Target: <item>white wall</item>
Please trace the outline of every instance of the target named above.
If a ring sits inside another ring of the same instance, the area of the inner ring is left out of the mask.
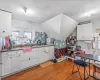
[[[71,18],[64,14],[60,14],[56,16],[47,21],[46,21],[43,23],[42,24],[43,29],[46,31],[49,36],[58,40],[63,40],[67,38],[74,30],[78,23],[79,22],[77,22]]]
[[[35,35],[35,31],[40,32],[44,32],[42,29],[40,24],[30,22],[18,20],[16,19],[12,19],[12,31],[19,31],[20,37],[23,37],[24,35],[24,31],[27,31],[32,32],[33,37]]]
[[[60,33],[60,29],[62,16],[61,14],[58,15],[48,20],[43,23],[42,24],[42,28],[45,30],[49,37],[57,39],[61,38]]]
[[[78,22],[66,15],[62,14],[61,29],[61,35],[63,39],[66,39],[75,29],[78,23]]]

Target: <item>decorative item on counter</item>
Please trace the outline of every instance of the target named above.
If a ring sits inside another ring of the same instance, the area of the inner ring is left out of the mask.
[[[41,45],[41,40],[38,40],[37,43],[37,45]]]
[[[18,46],[23,48],[24,46],[25,45],[21,44]]]
[[[13,48],[13,44],[10,38],[9,37],[10,47],[9,49]]]
[[[46,42],[48,45],[53,44],[54,44],[55,39],[53,38],[48,38],[47,37]]]
[[[35,42],[36,44],[39,39],[41,42],[41,44],[46,44],[46,42],[47,34],[43,32],[35,32]]]

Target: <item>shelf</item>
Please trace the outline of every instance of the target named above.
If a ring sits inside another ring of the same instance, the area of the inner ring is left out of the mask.
[[[70,56],[65,56],[68,58],[74,60],[74,58]]]

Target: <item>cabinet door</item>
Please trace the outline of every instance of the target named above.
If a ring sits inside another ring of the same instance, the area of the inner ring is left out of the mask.
[[[0,11],[0,36],[4,36],[11,35],[11,13],[6,12],[2,11]]]
[[[49,53],[50,59],[53,59],[54,55],[54,46],[50,46],[49,49],[48,53],[49,51],[48,55]]]
[[[84,36],[84,25],[78,25],[77,28],[77,40],[83,40]]]
[[[92,33],[93,35],[92,30],[92,23],[87,23],[89,24],[84,24],[84,40],[92,40]]]
[[[44,62],[48,60],[49,60],[48,49],[48,47],[41,47],[43,48],[39,48],[39,53],[38,51],[40,62],[40,63]]]
[[[6,75],[11,73],[11,56],[9,56],[7,55],[8,51],[7,53],[5,52],[6,53],[2,53],[2,76]]]
[[[27,68],[29,66],[28,63],[29,59],[29,55],[28,52],[26,53],[21,54],[20,59],[21,69]]]
[[[20,55],[14,55],[12,56],[12,60],[11,69],[12,73],[20,70],[21,69],[20,66]]]

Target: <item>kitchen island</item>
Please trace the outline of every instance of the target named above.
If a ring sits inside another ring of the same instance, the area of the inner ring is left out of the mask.
[[[54,55],[54,46],[52,45],[42,45],[38,46],[40,45],[34,45],[36,46],[32,46],[32,50],[27,52],[23,52],[23,49],[25,48],[14,48],[10,50],[4,49],[6,50],[1,50],[0,53],[0,77],[2,78],[8,76],[12,74],[15,74],[16,73],[27,69],[40,64],[46,61],[53,59]]]

